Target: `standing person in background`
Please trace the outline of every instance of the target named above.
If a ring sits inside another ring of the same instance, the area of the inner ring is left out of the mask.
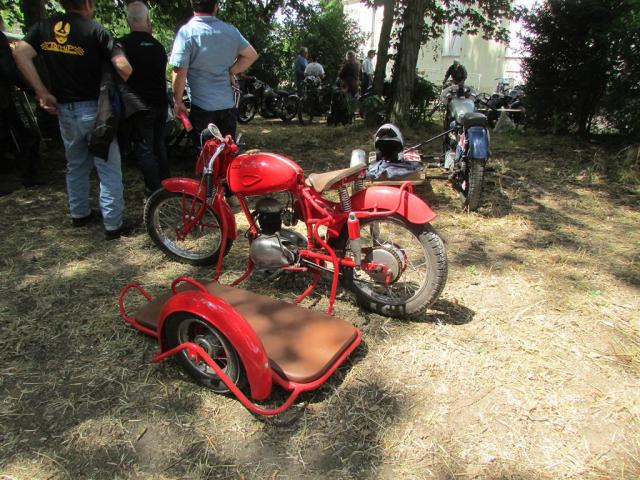
[[[373,83],[373,81],[375,70],[373,60],[376,54],[376,50],[369,50],[367,56],[362,64],[362,90],[363,94]]]
[[[133,90],[149,109],[135,114],[128,120],[134,154],[143,173],[147,196],[161,187],[161,180],[170,177],[169,167],[164,139],[168,105],[165,76],[167,61],[167,55],[163,45],[153,37],[149,9],[143,1],[134,1],[127,6],[127,19],[131,32],[117,42],[126,55],[133,68],[133,72],[127,81],[128,86]]]
[[[34,25],[22,41],[18,43],[14,53],[19,69],[32,87],[41,107],[50,114],[57,115],[67,160],[67,191],[72,224],[77,227],[84,226],[99,218],[100,214],[92,210],[90,204],[90,175],[93,166],[97,169],[100,185],[99,203],[107,241],[129,233],[131,228],[123,223],[124,202],[120,152],[116,139],[110,143],[107,161],[92,155],[89,150],[89,139],[94,129],[98,108],[102,63],[109,60],[125,82],[132,72],[131,66],[120,50],[116,49],[110,32],[92,19],[95,9],[94,0],[61,0],[65,13],[57,14]],[[49,72],[52,86],[51,93],[44,85],[33,63],[35,56],[41,54]]]
[[[466,69],[458,60],[454,60],[452,64],[446,72],[443,84],[446,84],[449,76],[455,84],[464,85],[467,77],[467,73]]]
[[[311,56],[311,60],[306,67],[304,73],[304,77],[314,76],[320,79],[324,79],[325,73],[323,66],[318,62],[316,55]]]
[[[219,8],[219,0],[191,0],[194,17],[177,32],[169,62],[173,67],[173,82],[174,108],[177,116],[188,114],[182,99],[187,79],[190,87],[192,107],[189,116],[197,135],[211,123],[215,123],[223,135],[236,136],[237,117],[233,86],[237,86],[236,76],[248,69],[258,58],[256,51],[235,27],[216,18]]]
[[[18,158],[22,172],[24,186],[28,188],[44,184],[37,176],[40,159],[40,136],[37,130],[30,123],[28,118],[29,112],[24,111],[25,107],[24,102],[17,102],[16,92],[14,86],[20,87],[23,91],[27,92],[31,90],[24,81],[14,61],[9,41],[3,32],[5,28],[3,19],[0,15],[0,124],[5,132],[13,135],[18,151]],[[10,150],[7,145],[4,151]]]
[[[355,52],[349,50],[346,55],[346,59],[339,72],[338,76],[340,80],[342,88],[352,96],[355,96],[358,92],[358,88],[360,73],[360,65],[357,60]]]
[[[299,96],[302,92],[302,87],[305,75],[305,70],[308,64],[307,57],[308,59],[308,49],[305,47],[301,47],[297,56],[294,63],[294,79],[296,90]]]

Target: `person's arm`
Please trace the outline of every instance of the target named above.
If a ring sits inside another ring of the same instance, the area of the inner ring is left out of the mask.
[[[238,75],[245,71],[257,60],[259,56],[255,49],[250,45],[249,45],[244,48],[238,52],[238,55],[235,62],[229,69],[230,80],[233,86],[237,84],[236,75]]]
[[[183,97],[186,84],[188,68],[184,67],[174,67],[172,74],[172,86],[174,105],[174,110],[177,116],[183,114],[188,115],[188,111],[183,101]]]
[[[132,73],[133,71],[132,67],[124,54],[117,54],[111,58],[111,62],[115,69],[122,79],[126,82]]]
[[[466,80],[468,75],[467,72],[466,68],[463,66],[461,66],[462,70],[462,82],[463,84]]]
[[[37,54],[34,48],[28,43],[24,41],[19,41],[13,53],[18,68],[26,80],[33,89],[40,105],[44,110],[51,114],[57,114],[57,99],[48,90],[42,81],[37,71],[33,61]]]

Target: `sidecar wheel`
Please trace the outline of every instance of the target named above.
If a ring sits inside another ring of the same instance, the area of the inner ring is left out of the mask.
[[[243,369],[236,350],[226,337],[210,323],[204,319],[191,313],[181,312],[172,315],[165,320],[164,327],[164,338],[167,350],[187,342],[192,342],[203,348],[230,379],[234,384],[239,386],[244,383]],[[176,355],[177,360],[187,372],[191,376],[200,384],[218,393],[228,393],[229,389],[206,363],[196,361],[188,356],[188,351],[184,350]]]
[[[147,200],[144,211],[144,221],[148,234],[156,245],[168,256],[180,262],[198,266],[216,264],[222,241],[221,221],[216,213],[208,206],[199,221],[188,235],[182,239],[178,238],[177,230],[183,227],[185,217],[189,216],[192,211],[198,211],[202,204],[200,200],[195,198],[191,195],[159,189]],[[228,238],[224,256],[231,249],[232,240]]]
[[[394,277],[390,286],[385,286],[381,278],[374,278],[362,271],[357,273],[351,268],[342,268],[342,282],[345,287],[353,291],[360,306],[366,309],[385,316],[402,318],[423,311],[437,299],[445,287],[448,269],[445,247],[443,241],[430,224],[422,225],[414,225],[399,215],[361,222],[362,249],[368,248],[370,253],[363,255],[364,259],[385,263],[390,267]],[[352,256],[346,226],[340,236],[331,244],[343,256]]]

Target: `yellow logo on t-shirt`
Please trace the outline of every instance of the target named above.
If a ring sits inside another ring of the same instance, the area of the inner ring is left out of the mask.
[[[70,32],[71,28],[70,24],[66,22],[60,21],[55,24],[53,31],[56,40],[60,45],[64,45],[67,41],[67,38]]]

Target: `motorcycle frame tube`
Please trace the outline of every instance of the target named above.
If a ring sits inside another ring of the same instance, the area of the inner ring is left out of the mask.
[[[291,392],[287,399],[278,407],[271,409],[264,408],[251,401],[243,393],[201,347],[191,342],[181,344],[172,349],[154,356],[153,361],[158,362],[177,354],[186,349],[190,355],[202,360],[213,370],[219,378],[242,404],[247,409],[256,414],[266,416],[273,416],[282,413],[291,407],[301,393],[314,390],[324,384],[327,380],[361,342],[361,332],[356,329],[356,336],[352,342],[334,362],[328,370],[320,378],[308,383],[295,383],[281,377],[275,371],[271,370],[270,375],[271,382],[286,390]]]
[[[164,335],[165,320],[174,313],[189,313],[195,315],[209,323],[222,333],[234,347],[244,368],[250,388],[251,396],[254,400],[263,400],[269,397],[272,387],[271,370],[268,357],[260,339],[244,317],[237,312],[234,308],[223,300],[207,292],[196,290],[187,290],[178,293],[169,298],[161,310],[157,330],[157,337],[161,353],[167,351]]]
[[[187,194],[201,201],[201,207],[195,214],[194,225],[201,218],[204,213],[204,207],[206,203],[205,192],[202,182],[194,179],[183,177],[172,177],[162,181],[162,188],[170,192]],[[217,201],[213,200],[209,205],[220,218],[221,223],[228,226],[225,232],[223,228],[223,238],[229,238],[233,240],[237,239],[237,230],[235,218],[227,201]],[[220,183],[215,177],[213,181],[219,192],[214,199],[218,199],[218,194],[221,194]]]

